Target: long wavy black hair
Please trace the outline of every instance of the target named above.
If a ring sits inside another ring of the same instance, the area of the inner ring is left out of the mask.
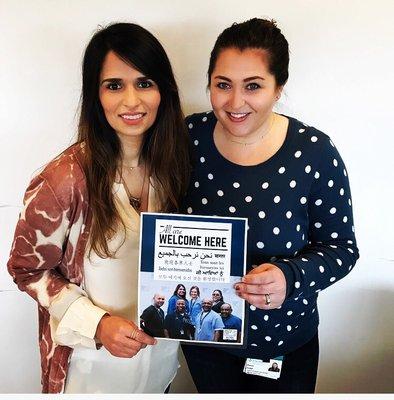
[[[156,119],[152,127],[145,133],[140,156],[146,164],[153,179],[160,206],[160,211],[172,212],[178,210],[180,197],[186,192],[190,170],[188,134],[181,108],[178,90],[170,62],[162,45],[150,32],[138,25],[130,23],[115,23],[97,31],[88,44],[83,59],[81,108],[77,141],[85,143],[86,161],[84,167],[87,183],[90,207],[92,212],[91,243],[90,249],[102,257],[113,256],[108,247],[108,241],[114,234],[119,223],[125,226],[115,206],[112,191],[122,150],[118,137],[107,121],[99,99],[99,79],[104,60],[109,51],[113,51],[117,56],[155,82],[159,88],[161,99]]]

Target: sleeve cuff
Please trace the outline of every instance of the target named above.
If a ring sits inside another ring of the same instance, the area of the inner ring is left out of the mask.
[[[75,300],[64,314],[57,327],[54,336],[55,343],[71,347],[82,346],[96,349],[96,343],[94,339],[98,324],[101,318],[108,312],[96,306],[86,297],[81,297]]]
[[[61,321],[63,317],[72,304],[78,299],[83,296],[86,296],[86,294],[79,286],[70,283],[62,289],[52,301],[48,309],[50,315],[58,321]]]

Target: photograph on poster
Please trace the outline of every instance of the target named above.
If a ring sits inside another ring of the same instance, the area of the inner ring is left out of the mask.
[[[139,288],[139,305],[140,327],[151,336],[172,340],[191,341],[200,343],[243,345],[244,309],[244,301],[236,295],[233,286],[245,273],[245,252],[247,219],[241,218],[230,218],[166,214],[142,213]]]

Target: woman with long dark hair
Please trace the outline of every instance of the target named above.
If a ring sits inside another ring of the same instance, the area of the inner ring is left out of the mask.
[[[189,311],[189,302],[186,298],[186,289],[184,285],[182,284],[178,284],[175,289],[172,296],[170,298],[168,302],[167,310],[167,314],[171,314],[175,312],[176,310],[176,304],[177,300],[182,299],[185,301],[185,310],[188,315]]]
[[[77,142],[52,161],[31,182],[24,197],[24,207],[17,225],[8,268],[19,288],[34,298],[39,306],[39,331],[43,392],[51,393],[130,392],[163,392],[177,373],[177,344],[153,339],[138,328],[137,301],[138,259],[140,211],[174,211],[178,209],[178,200],[185,192],[189,176],[188,142],[176,84],[169,61],[163,48],[156,38],[143,28],[135,24],[117,23],[95,32],[87,47],[83,58],[81,110]]]

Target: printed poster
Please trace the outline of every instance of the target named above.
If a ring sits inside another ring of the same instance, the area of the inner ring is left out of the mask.
[[[240,281],[246,270],[246,242],[247,218],[215,217],[154,213],[141,213],[141,220],[139,294],[139,306],[140,326],[147,333],[154,337],[188,342],[227,345],[242,345],[244,340],[244,301],[235,294],[234,284]]]

